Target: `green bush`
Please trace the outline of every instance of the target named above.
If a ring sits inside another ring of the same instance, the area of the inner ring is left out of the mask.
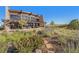
[[[51,21],[50,25],[54,25],[55,24],[54,21]]]
[[[71,21],[69,25],[70,28],[75,29],[79,29],[79,20],[77,19],[75,19]]]
[[[40,47],[43,43],[41,36],[35,35],[33,34],[35,33],[29,32],[20,32],[16,31],[18,32],[8,33],[4,33],[0,34],[0,52],[6,52],[7,50],[7,43],[10,41],[12,41],[15,45],[19,51],[20,52],[24,53],[28,52],[32,52],[32,50]]]

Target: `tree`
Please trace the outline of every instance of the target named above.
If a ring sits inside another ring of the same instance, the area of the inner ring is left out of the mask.
[[[0,27],[0,30],[4,30],[4,28],[2,24]]]
[[[19,19],[19,23],[22,29],[24,26],[27,22],[26,20],[21,19],[20,21]]]
[[[54,25],[54,21],[51,21],[50,25]]]
[[[74,19],[69,23],[69,27],[73,29],[79,29],[79,20],[78,19]]]

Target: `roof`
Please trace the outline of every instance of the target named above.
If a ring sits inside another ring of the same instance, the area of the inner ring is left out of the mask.
[[[22,14],[20,13],[25,14],[27,14],[37,16],[37,17],[41,15],[34,14],[31,12],[25,12],[21,10],[9,10],[9,12],[16,13]]]

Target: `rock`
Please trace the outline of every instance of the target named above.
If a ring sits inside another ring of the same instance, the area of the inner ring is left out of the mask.
[[[47,44],[48,42],[49,41],[44,39],[43,42],[44,40],[44,44]]]
[[[54,48],[52,44],[48,43],[50,44],[46,44],[46,46],[48,49],[51,48],[53,49]]]
[[[56,53],[53,51],[48,51],[48,53]]]
[[[42,53],[42,50],[40,49],[36,49],[36,53]]]

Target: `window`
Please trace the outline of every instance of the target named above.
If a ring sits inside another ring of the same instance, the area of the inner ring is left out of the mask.
[[[18,15],[11,14],[10,17],[12,20],[19,20],[20,18],[20,16]]]
[[[39,21],[39,19],[35,19],[37,20],[38,23]]]

